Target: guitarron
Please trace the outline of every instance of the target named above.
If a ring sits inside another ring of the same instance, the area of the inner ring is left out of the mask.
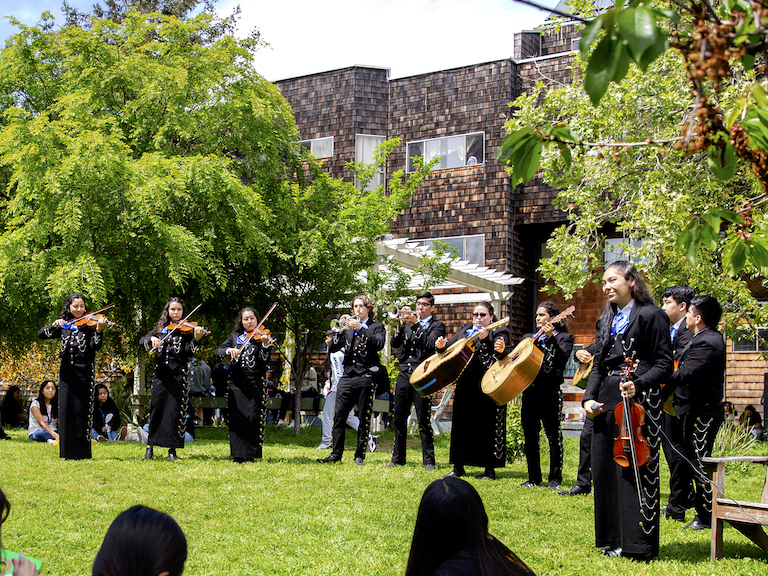
[[[496,361],[486,372],[481,383],[482,391],[486,394],[498,405],[503,405],[515,398],[531,384],[538,374],[543,360],[543,352],[533,343],[543,332],[543,328],[534,335],[521,341],[509,354]],[[555,324],[575,311],[575,306],[571,306],[554,318],[550,319],[550,323]]]

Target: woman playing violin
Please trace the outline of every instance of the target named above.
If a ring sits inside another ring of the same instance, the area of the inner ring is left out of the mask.
[[[182,299],[173,296],[165,305],[156,326],[151,332],[140,339],[139,343],[149,350],[156,351],[156,367],[154,373],[150,407],[149,435],[145,458],[153,459],[153,446],[169,447],[168,457],[173,461],[177,460],[176,448],[184,448],[188,394],[186,383],[188,362],[197,350],[199,342],[206,332],[201,326],[195,326],[191,329],[170,325],[179,323],[186,316]]]
[[[636,559],[648,559],[658,555],[659,543],[660,486],[659,481],[659,428],[662,406],[660,386],[672,372],[673,364],[668,318],[663,311],[655,306],[642,278],[634,265],[626,261],[615,261],[606,268],[603,276],[602,289],[608,300],[599,321],[596,359],[585,391],[583,403],[587,416],[593,418],[592,469],[594,489],[596,546],[603,548],[602,553],[608,556],[625,556]],[[649,459],[645,465],[622,467],[614,459],[614,445],[620,428],[615,408],[623,402],[622,395],[631,398],[645,413],[644,439],[650,449]],[[635,367],[629,376],[623,368],[628,358]]]
[[[85,297],[79,293],[69,295],[61,311],[60,317],[51,324],[40,329],[37,336],[42,339],[50,339],[57,338],[61,340],[60,353],[61,360],[58,391],[59,401],[59,415],[60,457],[73,460],[91,458],[90,432],[92,424],[92,389],[95,355],[103,343],[103,330],[107,323],[107,319],[102,317],[94,323],[78,322],[86,313]]]
[[[254,309],[250,307],[244,307],[240,312],[232,334],[216,350],[217,355],[231,359],[228,388],[228,405],[230,450],[233,461],[241,463],[262,457],[264,435],[265,410],[267,395],[265,381],[270,353],[270,340],[264,328],[254,332],[259,325]]]
[[[464,324],[458,332],[448,340],[444,337],[437,338],[436,349],[440,352],[460,339],[479,333],[478,338],[474,341],[475,352],[457,382],[454,400],[450,452],[450,461],[455,466],[450,475],[461,476],[465,475],[465,465],[484,467],[483,479],[495,479],[495,468],[504,466],[506,445],[506,405],[498,407],[481,389],[481,380],[487,368],[497,360],[510,345],[510,334],[504,326],[488,332],[486,327],[494,320],[493,307],[489,302],[478,302],[474,308],[472,322]]]

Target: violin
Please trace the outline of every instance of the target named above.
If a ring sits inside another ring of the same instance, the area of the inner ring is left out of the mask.
[[[205,336],[212,334],[205,328],[198,325],[198,323],[190,321],[180,321],[182,322],[173,323],[169,324],[166,328],[171,332],[176,331],[187,334],[193,333],[196,328],[201,328]]]
[[[76,327],[81,328],[86,327],[95,328],[102,319],[106,319],[107,325],[114,328],[119,327],[116,323],[109,320],[101,313],[115,306],[115,304],[111,304],[93,312],[86,312],[80,317],[64,323],[63,326],[70,327]]]
[[[623,401],[615,407],[614,414],[619,430],[619,435],[615,440],[613,449],[614,461],[621,466],[626,468],[631,466],[636,469],[646,464],[650,458],[650,448],[641,430],[645,423],[645,411],[641,404],[629,398],[623,394]],[[627,358],[621,382],[628,382],[636,366],[631,358]]]

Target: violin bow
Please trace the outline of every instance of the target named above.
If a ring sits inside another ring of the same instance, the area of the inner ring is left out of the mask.
[[[84,313],[82,317],[90,316],[91,315],[95,315],[110,309],[116,305],[114,304],[110,304],[93,312],[88,312]],[[67,322],[66,324],[70,324],[68,323],[73,322],[76,320],[79,320],[79,317],[78,319],[74,319]]]
[[[641,511],[643,507],[642,489],[640,481],[639,469],[634,439],[632,421],[632,414],[631,410],[630,399],[622,391],[622,399],[624,411],[624,416],[623,427],[628,431],[627,435],[629,439],[630,449],[639,503]],[[634,371],[637,365],[633,358],[627,357],[625,360],[626,365],[624,374],[622,379],[622,383],[627,382]]]
[[[182,325],[202,306],[202,301],[184,318],[180,321],[176,323],[177,325],[176,327],[167,333],[164,337],[160,339],[160,342],[157,347],[155,347],[151,350],[154,350],[160,346],[164,341],[166,339],[173,334],[173,333],[178,327]]]
[[[264,323],[269,316],[277,306],[277,302],[275,302],[261,320],[242,345],[238,350],[238,359],[240,353],[241,353],[253,337],[258,330],[262,335],[264,335],[259,329],[263,327]]]

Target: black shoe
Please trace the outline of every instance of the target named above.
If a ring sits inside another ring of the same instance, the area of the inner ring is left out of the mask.
[[[685,512],[679,513],[670,511],[668,506],[662,506],[661,511],[662,515],[666,518],[680,522],[685,522]]]
[[[608,548],[601,549],[601,554],[607,557],[618,557],[622,556],[622,548],[618,547],[612,548],[608,547]]]
[[[148,446],[146,449],[145,456],[144,458],[149,460],[153,459],[153,448],[152,446]]]
[[[463,466],[456,465],[453,470],[446,475],[446,476],[450,476],[461,477],[465,475],[465,470]]]
[[[694,516],[694,519],[688,524],[684,526],[684,529],[699,530],[703,530],[711,528],[705,524],[701,522],[698,516]]]
[[[436,470],[435,469],[435,465],[433,464],[426,464],[425,467],[425,471],[429,471],[428,472]]]
[[[176,462],[178,459],[175,448],[170,448],[168,452],[168,456],[169,460]]]
[[[567,490],[558,490],[558,494],[565,495],[571,496],[583,494],[585,495],[590,494],[591,488],[586,487],[576,484],[571,489]]]
[[[536,487],[540,485],[539,483],[535,483],[529,480],[520,484],[521,487],[529,488]]]
[[[315,460],[319,463],[334,463],[339,462],[342,460],[341,459],[332,455],[325,458]]]
[[[483,476],[480,477],[480,480],[494,480],[496,479],[495,470],[492,468],[486,468],[484,472]]]
[[[354,459],[354,463],[358,466],[361,466],[365,465],[365,460],[362,458],[358,457]]]
[[[553,481],[549,481],[546,487],[547,489],[552,490],[558,490],[560,487],[560,483],[556,481],[552,480]]]
[[[394,462],[390,462],[390,463],[384,466],[383,468],[387,468],[402,467],[405,465],[403,464],[399,464]]]

